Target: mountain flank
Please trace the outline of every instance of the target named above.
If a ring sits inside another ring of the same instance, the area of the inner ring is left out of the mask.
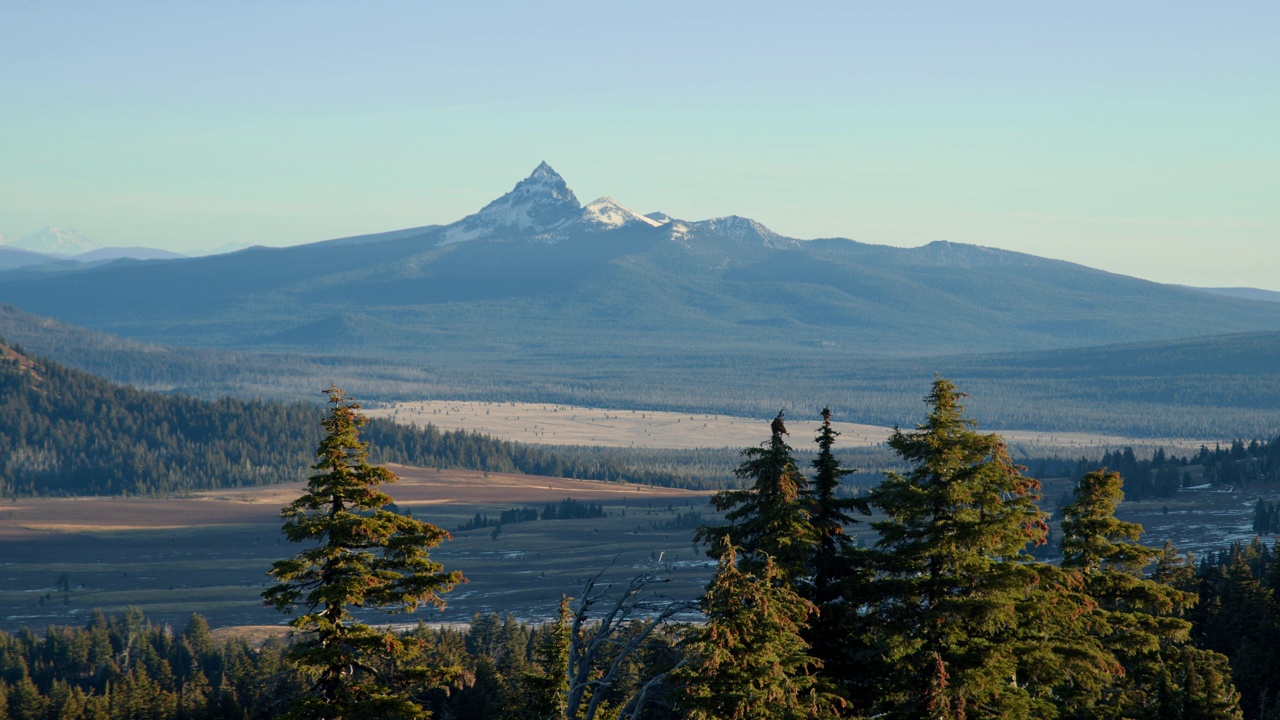
[[[608,196],[583,205],[563,178],[544,162],[506,194],[456,222],[284,248],[257,247],[209,257],[29,267],[0,272],[0,300],[40,316],[115,336],[103,352],[78,350],[68,337],[28,323],[22,341],[122,381],[198,393],[308,397],[335,377],[360,398],[387,400],[464,398],[772,415],[779,407],[840,405],[849,421],[888,425],[910,420],[919,390],[938,372],[973,390],[984,418],[1003,427],[1154,436],[1216,434],[1270,436],[1280,425],[1270,400],[1279,396],[1280,304],[1149,282],[1037,256],[945,241],[904,249],[835,238],[804,240],[787,237],[743,216],[688,221],[658,212],[641,215]],[[116,345],[122,338],[145,350],[132,355]]]
[[[842,420],[888,426],[912,422],[921,391],[939,372],[972,393],[971,404],[992,427],[1055,432],[1080,431],[1143,438],[1268,438],[1280,431],[1280,332],[1219,335],[1188,339],[1053,350],[839,361],[838,349],[815,347],[781,355],[748,346],[726,357],[693,350],[683,355],[665,355],[661,348],[637,356],[613,356],[602,348],[589,355],[581,348],[546,348],[517,362],[497,362],[459,352],[452,367],[438,359],[426,366],[411,358],[369,356],[356,341],[359,317],[312,329],[344,337],[346,355],[187,348],[130,341],[0,305],[0,333],[37,353],[123,384],[214,399],[230,395],[244,398],[315,399],[316,389],[335,382],[367,401],[444,400],[508,401],[767,417],[782,407],[809,414],[830,405]],[[591,363],[586,370],[568,359],[586,355]]]
[[[252,248],[220,256],[67,268],[58,273],[21,268],[0,273],[0,299],[36,313],[139,340],[191,346],[329,353],[345,343],[322,329],[336,318],[353,318],[367,329],[355,342],[366,354],[448,363],[454,353],[496,362],[529,361],[549,348],[607,348],[613,355],[644,354],[659,348],[667,357],[703,351],[726,356],[750,347],[777,354],[818,347],[846,359],[1043,349],[1179,338],[1220,332],[1280,331],[1280,306],[1139,280],[1024,254],[942,241],[907,250],[840,239],[800,240],[783,236],[744,216],[695,221],[635,213],[608,197],[583,206],[561,176],[544,163],[510,192],[455,223],[286,248]],[[589,367],[589,356],[568,358]]]

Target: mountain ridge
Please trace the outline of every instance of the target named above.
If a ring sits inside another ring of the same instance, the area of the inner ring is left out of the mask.
[[[279,248],[255,247],[225,255],[59,269],[31,268],[0,272],[0,299],[34,313],[149,343],[333,356],[357,347],[362,354],[448,368],[512,365],[532,374],[559,376],[562,367],[578,367],[587,376],[626,361],[683,368],[691,357],[725,358],[764,355],[778,361],[796,353],[819,353],[835,365],[871,358],[1055,349],[1239,332],[1280,331],[1280,305],[1165,285],[1022,253],[942,241],[915,248],[879,246],[838,238],[799,240],[783,236],[742,215],[691,222],[653,213],[644,217],[606,196],[584,207],[564,179],[544,162],[510,191],[457,222]]]

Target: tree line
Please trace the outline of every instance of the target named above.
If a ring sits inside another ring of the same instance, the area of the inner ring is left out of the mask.
[[[1061,563],[1049,565],[1027,554],[1048,535],[1037,483],[1012,462],[1000,436],[975,430],[955,386],[938,379],[927,399],[930,413],[915,429],[896,431],[889,444],[907,466],[865,497],[843,497],[834,490],[849,471],[831,451],[836,436],[826,412],[808,474],[796,465],[782,412],[772,422],[768,441],[746,450],[737,472],[743,485],[714,496],[724,521],[697,529],[718,566],[696,608],[703,620],[686,622],[691,606],[662,598],[660,576],[639,576],[624,587],[597,587],[595,578],[548,623],[537,626],[481,615],[465,630],[419,628],[403,633],[364,624],[353,613],[359,608],[404,612],[440,603],[463,578],[428,555],[448,534],[429,523],[393,512],[383,487],[395,477],[371,462],[359,408],[334,387],[308,490],[282,512],[287,537],[304,545],[300,553],[275,563],[265,601],[291,615],[295,641],[252,649],[241,640],[214,641],[198,617],[179,634],[150,626],[135,612],[113,620],[96,613],[83,630],[59,628],[0,637],[0,696],[11,718],[494,718],[500,720],[886,718],[1275,718],[1280,561],[1260,540],[1199,560],[1139,544],[1142,527],[1115,518],[1124,480],[1108,468],[1086,471],[1061,514]],[[852,543],[846,530],[875,510],[878,541],[868,548]]]
[[[698,606],[706,622],[675,629],[677,657],[639,677],[631,694],[607,704],[635,650],[657,634],[657,621],[641,622],[632,640],[619,644],[619,616],[642,607],[636,582],[593,624],[588,610],[605,598],[588,585],[574,610],[566,603],[553,635],[553,669],[520,705],[545,718],[639,717],[659,697],[681,718],[1047,718],[1070,717],[1234,718],[1242,716],[1227,656],[1193,644],[1188,613],[1197,597],[1174,580],[1191,568],[1186,558],[1138,545],[1141,527],[1115,519],[1122,481],[1118,473],[1095,469],[1079,480],[1072,502],[1062,509],[1062,563],[1035,562],[1026,549],[1046,542],[1049,517],[1037,507],[1039,484],[1014,465],[1000,436],[974,431],[955,386],[939,378],[927,399],[931,413],[914,431],[896,431],[888,443],[911,469],[891,474],[867,497],[840,497],[836,490],[848,472],[831,452],[837,435],[825,410],[810,478],[795,465],[782,412],[771,423],[769,441],[746,450],[737,474],[747,487],[722,491],[711,500],[725,521],[697,529],[719,566]],[[331,412],[308,491],[283,511],[287,538],[314,544],[270,570],[278,582],[263,594],[268,603],[295,616],[290,624],[301,634],[285,659],[311,681],[285,717],[426,717],[413,688],[423,682],[447,685],[457,670],[419,657],[408,639],[355,622],[353,608],[380,607],[395,612],[443,602],[442,595],[464,579],[426,555],[448,535],[434,526],[390,512],[380,486],[395,479],[385,469],[369,464],[357,406],[334,387],[330,392]],[[873,548],[856,547],[844,530],[874,507],[884,519],[874,523],[879,539]],[[673,606],[647,605],[660,618],[674,617]],[[616,647],[611,660],[596,650]],[[1142,574],[1154,561],[1155,577]]]
[[[320,433],[321,408],[310,403],[223,398],[214,400],[151,392],[120,385],[51,361],[31,358],[16,347],[0,366],[0,496],[164,494],[299,481]],[[524,445],[466,431],[444,431],[430,424],[421,429],[375,418],[363,431],[373,445],[374,460],[427,467],[458,468],[597,480],[630,482],[697,489],[720,489],[735,482],[731,476],[735,461],[731,450],[682,451]],[[1220,484],[1280,480],[1280,441],[1237,440],[1228,447],[1205,448],[1190,458],[1136,459],[1130,450],[1083,462],[1082,467],[1100,464],[1119,469],[1126,478],[1128,495],[1134,499],[1168,496],[1186,481],[1187,465],[1202,466],[1204,481]],[[843,462],[860,462],[864,486],[873,485],[880,470],[901,468],[900,460],[881,447],[836,453]],[[1062,463],[1035,459],[1026,461],[1041,468]],[[797,450],[797,457],[809,459],[812,453]]]
[[[846,408],[843,418],[882,426],[912,421],[917,389],[939,369],[975,394],[972,408],[992,427],[1066,431],[1087,426],[1104,433],[1140,437],[1258,437],[1275,431],[1274,409],[1280,401],[1280,376],[1273,361],[1280,336],[1274,333],[1235,334],[1166,343],[962,357],[859,359],[853,371],[825,354],[801,357],[744,347],[739,352],[682,359],[681,353],[656,352],[647,362],[635,360],[634,348],[597,347],[591,362],[607,381],[584,381],[580,353],[573,350],[540,356],[538,365],[476,355],[471,349],[431,346],[431,358],[374,357],[349,347],[350,355],[176,347],[139,343],[71,326],[0,304],[0,333],[41,354],[117,382],[214,399],[229,395],[305,400],[333,379],[366,400],[422,398],[536,402],[764,417],[776,410],[783,398],[794,406]],[[768,385],[757,382],[762,368],[773,369]]]
[[[215,636],[202,616],[196,614],[179,630],[150,623],[139,611],[132,609],[114,618],[95,611],[83,627],[50,627],[41,632],[0,633],[0,719],[19,720],[271,720],[287,712],[289,700],[306,691],[307,677],[286,661],[289,646],[276,636],[255,645],[244,638]],[[535,720],[538,698],[549,696],[558,664],[567,660],[558,649],[564,627],[558,624],[529,624],[508,616],[476,615],[467,628],[432,628],[422,624],[404,634],[416,657],[452,671],[448,682],[424,682],[415,689],[415,697],[426,713],[461,720]],[[673,637],[665,633],[648,641],[637,659],[649,670],[661,663],[660,656],[674,656]],[[621,696],[636,676],[629,676],[609,696]]]
[[[1132,447],[1106,451],[1099,461],[1082,457],[1076,464],[1076,477],[1097,466],[1108,467],[1125,477],[1125,496],[1133,500],[1173,497],[1181,488],[1197,483],[1218,486],[1280,482],[1280,436],[1270,441],[1254,439],[1247,443],[1241,439],[1233,440],[1227,447],[1217,443],[1212,450],[1203,445],[1193,454],[1179,457],[1157,448],[1149,458],[1137,458]]]
[[[0,361],[0,496],[162,494],[299,481],[321,434],[322,409],[314,404],[225,398],[214,401],[145,391],[119,385],[51,361],[34,359],[0,345],[9,354]],[[689,474],[667,469],[637,469],[606,455],[576,458],[559,451],[504,441],[474,432],[408,427],[381,419],[370,422],[364,433],[376,445],[376,460],[428,467],[470,469],[610,481],[627,480],[664,485],[691,484]]]

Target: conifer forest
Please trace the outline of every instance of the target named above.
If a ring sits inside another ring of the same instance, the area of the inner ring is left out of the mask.
[[[793,437],[780,411],[762,443],[742,451],[735,482],[711,497],[716,515],[693,532],[716,567],[698,601],[665,598],[660,573],[641,572],[622,584],[591,577],[550,622],[527,622],[502,614],[478,614],[465,626],[428,626],[408,612],[442,604],[466,582],[467,567],[446,567],[430,554],[451,537],[441,526],[395,511],[392,473],[373,461],[371,438],[389,438],[339,388],[331,387],[304,493],[280,512],[291,555],[264,569],[274,582],[261,596],[294,631],[262,642],[214,633],[198,613],[181,628],[153,624],[137,609],[112,617],[96,611],[83,626],[53,626],[0,635],[0,717],[16,720],[290,718],[622,719],[959,718],[1280,718],[1280,557],[1262,540],[1235,543],[1199,558],[1142,544],[1143,527],[1115,517],[1131,472],[1142,478],[1141,492],[1157,494],[1190,460],[1160,455],[1140,462],[1131,451],[1108,454],[1096,468],[1080,461],[1073,490],[1058,503],[1059,534],[1051,538],[1039,482],[1013,461],[1001,436],[980,431],[965,410],[965,393],[940,377],[928,392],[924,418],[887,442],[900,467],[867,493],[840,492],[841,480],[853,471],[832,450],[837,435],[827,410],[816,438]],[[1275,472],[1275,443],[1237,443],[1193,459],[1211,473]],[[599,514],[599,507],[567,499],[542,510],[542,519]],[[1260,534],[1273,530],[1275,507],[1259,500],[1254,523]],[[850,529],[869,522],[878,540],[864,547],[852,541]],[[1055,562],[1037,560],[1052,541]],[[382,623],[367,623],[369,611],[385,612]]]

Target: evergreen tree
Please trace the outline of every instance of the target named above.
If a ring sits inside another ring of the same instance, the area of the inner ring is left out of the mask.
[[[1091,631],[1117,663],[1120,671],[1114,673],[1108,691],[1091,698],[1089,717],[1230,718],[1239,716],[1238,697],[1232,685],[1225,656],[1187,646],[1192,624],[1181,616],[1196,603],[1196,596],[1173,583],[1174,560],[1172,548],[1156,549],[1138,544],[1144,529],[1139,524],[1118,520],[1114,513],[1124,496],[1121,474],[1103,469],[1084,474],[1074,491],[1074,501],[1062,509],[1062,568],[1077,575],[1083,591],[1095,603],[1089,618]],[[1154,561],[1158,563],[1155,579],[1145,577],[1142,570]]]
[[[564,716],[570,686],[568,669],[572,638],[572,613],[569,596],[561,599],[557,621],[542,627],[534,641],[534,666],[521,674],[518,688],[504,714],[504,720],[561,720]]]
[[[747,573],[738,565],[734,548],[726,542],[718,549],[719,567],[701,602],[707,624],[690,628],[687,640],[688,664],[672,673],[674,680],[684,686],[684,694],[677,703],[688,720],[794,720],[836,717],[839,700],[821,691],[815,674],[820,664],[799,634],[816,608],[790,588],[767,555],[763,559],[758,573]]]
[[[862,639],[865,634],[859,614],[867,579],[865,550],[856,548],[844,528],[859,521],[854,514],[870,514],[866,499],[837,497],[842,479],[855,471],[844,468],[831,450],[839,434],[831,425],[831,410],[823,407],[822,414],[823,422],[815,440],[820,450],[812,465],[815,471],[812,481],[812,523],[817,539],[811,562],[813,581],[810,599],[817,607],[817,613],[805,635],[815,655],[824,665],[823,675],[848,687],[864,675],[858,658],[865,649]]]
[[[7,705],[9,717],[13,720],[41,720],[44,716],[47,702],[40,694],[36,686],[30,677],[24,674],[18,682],[8,689]]]
[[[810,559],[818,536],[811,520],[812,502],[807,480],[796,467],[791,448],[782,437],[787,434],[781,410],[772,422],[770,439],[760,446],[744,450],[745,461],[734,471],[737,477],[752,482],[747,489],[721,491],[712,497],[712,506],[725,513],[725,525],[699,527],[694,541],[713,543],[709,555],[718,559],[721,549],[729,546],[718,542],[724,537],[736,549],[747,572],[757,572],[768,562],[774,565],[779,578],[798,587],[810,582]]]
[[[1143,576],[1142,569],[1163,555],[1163,551],[1138,544],[1143,531],[1140,525],[1116,519],[1114,512],[1124,497],[1121,474],[1103,469],[1086,473],[1075,486],[1072,502],[1062,508],[1062,568],[1078,578],[1078,585],[1091,602],[1090,630],[1117,665],[1105,694],[1089,688],[1092,697],[1079,698],[1095,717],[1131,717],[1150,713],[1161,704],[1167,682],[1162,649],[1186,641],[1191,624],[1175,615],[1195,603],[1191,594]]]
[[[288,613],[301,603],[306,612],[290,621],[300,638],[289,653],[289,660],[312,680],[312,693],[293,702],[288,717],[304,719],[420,718],[426,715],[409,696],[409,685],[429,680],[420,669],[408,668],[415,649],[391,632],[379,632],[353,618],[352,608],[377,608],[395,612],[411,612],[424,604],[444,606],[439,594],[463,580],[459,571],[445,572],[440,564],[431,560],[428,551],[450,536],[439,527],[383,509],[393,500],[378,487],[396,480],[387,468],[368,464],[368,444],[360,441],[359,430],[366,420],[356,404],[334,385],[328,392],[329,415],[323,424],[327,434],[317,449],[317,461],[305,494],[282,510],[284,532],[289,541],[315,543],[290,559],[277,561],[269,573],[279,583],[262,593],[267,604]]]
[[[1205,649],[1220,652],[1232,658],[1234,684],[1245,697],[1245,716],[1252,718],[1272,718],[1280,716],[1280,693],[1277,672],[1280,667],[1280,594],[1273,583],[1275,578],[1274,554],[1259,541],[1247,545],[1235,543],[1226,551],[1212,555],[1202,564],[1196,578],[1186,581],[1191,568],[1185,563],[1174,567],[1188,587],[1197,587],[1202,598],[1194,613],[1197,639]]]
[[[820,452],[812,462],[815,472],[811,485],[812,499],[811,523],[818,540],[812,563],[814,576],[814,600],[820,607],[840,594],[838,586],[847,566],[847,557],[853,545],[844,531],[845,526],[858,522],[853,513],[870,514],[867,500],[860,498],[841,498],[837,496],[842,479],[856,471],[843,468],[831,450],[839,433],[831,427],[831,410],[823,407],[822,414],[823,421],[816,440]]]
[[[895,718],[1025,718],[1032,714],[1032,693],[1019,673],[1020,655],[1026,652],[1021,613],[1042,575],[1026,562],[1025,546],[1043,541],[1048,527],[1036,504],[1039,482],[1024,476],[1011,460],[999,435],[977,433],[963,413],[962,394],[948,381],[938,378],[926,400],[933,407],[926,421],[911,432],[896,430],[887,444],[913,467],[907,474],[889,473],[870,499],[888,517],[873,525],[881,535],[871,560],[878,573],[872,585],[877,638],[885,665],[877,675],[884,681],[873,701],[873,712]]]
[[[1216,652],[1183,645],[1166,650],[1163,667],[1165,680],[1158,714],[1147,715],[1162,720],[1241,720],[1240,696],[1231,681],[1231,667],[1226,657]]]

